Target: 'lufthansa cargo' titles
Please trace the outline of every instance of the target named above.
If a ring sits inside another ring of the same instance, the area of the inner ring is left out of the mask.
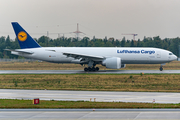
[[[117,53],[130,53],[141,54],[139,53],[144,54],[155,54],[155,51],[151,51],[139,50],[117,50]]]

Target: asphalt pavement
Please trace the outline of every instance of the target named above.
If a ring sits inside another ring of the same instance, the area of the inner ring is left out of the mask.
[[[180,93],[176,93],[156,92],[123,92],[95,91],[75,91],[55,90],[27,90],[7,89],[0,89],[0,99],[18,99],[31,100],[35,98],[39,98],[41,100],[54,100],[73,101],[94,101],[94,97],[96,102],[134,102],[153,103],[180,103]]]
[[[162,120],[166,119],[173,120],[179,120],[180,118],[180,109],[0,109],[0,119],[3,120],[30,120],[28,119],[35,120],[79,120],[77,119],[86,120],[132,120]]]

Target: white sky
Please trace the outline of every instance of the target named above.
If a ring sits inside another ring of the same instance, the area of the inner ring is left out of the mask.
[[[124,35],[121,33],[137,33],[138,35],[136,39],[140,38],[142,40],[144,36],[149,37],[154,37],[158,35],[162,38],[174,38],[180,36],[180,0],[0,0],[0,36],[5,36],[10,35],[11,39],[15,38],[14,32],[11,25],[11,22],[17,22],[34,38],[38,38],[43,35],[46,35],[49,30],[49,37],[53,38],[57,38],[59,33],[67,33],[72,32],[76,30],[76,24],[79,23],[80,24],[79,29],[91,38],[94,36],[97,38],[103,38],[107,35],[107,38],[113,37],[117,39],[122,39]],[[74,37],[74,34],[65,34],[66,37]],[[126,38],[130,39],[134,38],[131,36],[125,36]]]

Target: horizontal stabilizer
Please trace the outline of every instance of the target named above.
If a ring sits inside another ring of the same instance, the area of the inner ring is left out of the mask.
[[[33,52],[23,51],[10,49],[5,49],[3,50],[9,51],[21,53],[28,54],[33,54]]]

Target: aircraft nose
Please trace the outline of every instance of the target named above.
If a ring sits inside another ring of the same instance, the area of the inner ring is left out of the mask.
[[[173,54],[170,58],[171,61],[177,60],[178,62],[178,57],[177,56]]]
[[[179,58],[176,56],[175,56],[178,62]]]
[[[174,54],[173,59],[178,61],[178,57],[175,55]]]

